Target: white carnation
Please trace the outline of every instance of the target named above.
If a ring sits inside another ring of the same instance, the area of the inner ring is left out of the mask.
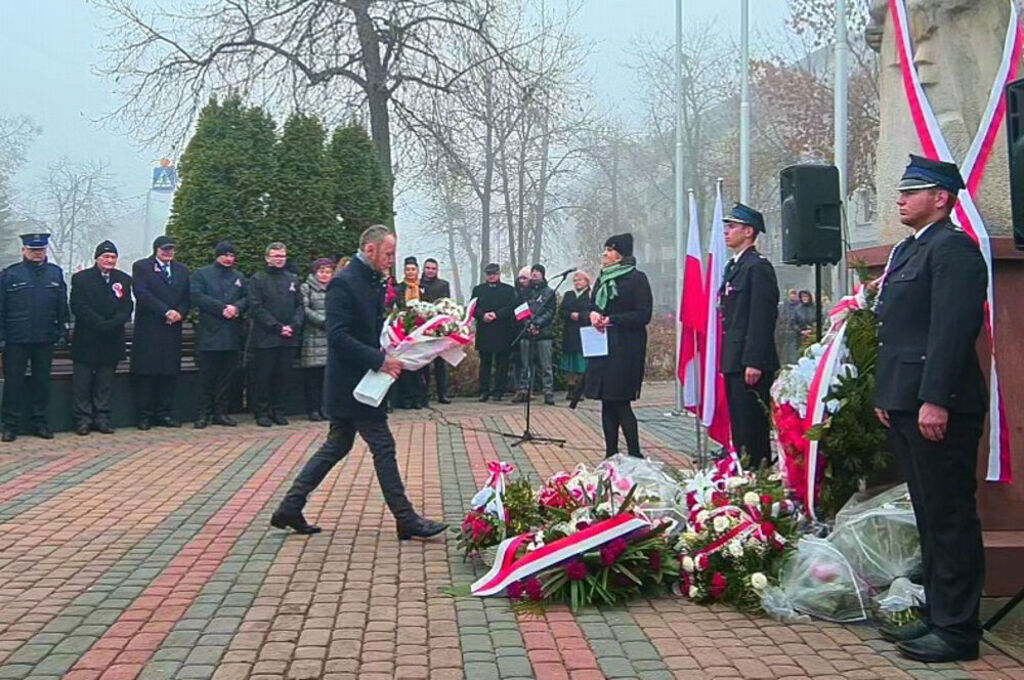
[[[751,575],[750,580],[751,585],[754,589],[759,591],[764,589],[768,584],[768,578],[761,572],[756,572]]]
[[[727,530],[729,526],[729,521],[727,517],[723,515],[719,515],[714,518],[713,525],[714,530],[718,533],[721,533]]]
[[[688,555],[683,557],[682,562],[682,566],[684,570],[688,573],[692,573],[695,569],[695,565],[694,560]]]
[[[740,487],[744,486],[748,484],[748,480],[743,477],[735,476],[727,479],[726,484],[726,488],[729,490],[733,490]]]
[[[740,558],[743,556],[744,550],[742,545],[739,541],[735,540],[728,543],[728,551],[730,555],[736,558]]]
[[[691,585],[688,592],[689,599],[695,599],[699,594],[699,589],[695,586]]]
[[[757,493],[750,491],[745,494],[743,498],[744,504],[750,506],[758,506],[760,502],[760,499]]]

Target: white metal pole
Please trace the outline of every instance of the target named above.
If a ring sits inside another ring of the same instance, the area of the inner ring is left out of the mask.
[[[848,196],[847,158],[848,142],[848,60],[849,50],[846,9],[846,0],[836,0],[835,17],[834,110],[834,162],[838,170],[839,179],[840,199],[843,203],[841,226],[846,227],[846,203]],[[847,279],[848,275],[845,261],[846,233],[844,229],[841,250],[842,255],[837,274],[839,290],[834,291],[834,297],[838,299],[848,291]]]
[[[675,95],[676,115],[675,138],[675,174],[674,178],[675,202],[675,260],[676,322],[675,364],[676,368],[675,389],[675,411],[682,413],[683,409],[682,385],[678,377],[682,334],[681,324],[682,284],[683,260],[682,250],[684,238],[683,233],[683,210],[684,202],[683,179],[683,90],[682,61],[683,19],[683,0],[676,0],[675,17],[676,44],[675,49]]]
[[[741,92],[740,115],[740,202],[749,203],[750,176],[750,114],[749,91],[749,0],[741,0]]]

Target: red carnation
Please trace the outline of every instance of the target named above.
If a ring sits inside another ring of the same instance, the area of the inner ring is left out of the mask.
[[[729,501],[728,495],[723,492],[717,491],[712,493],[712,505],[715,507],[722,507],[728,505]]]
[[[720,572],[716,571],[712,576],[709,588],[710,595],[715,599],[720,599],[724,594],[727,587],[727,578]]]
[[[509,598],[513,600],[517,600],[521,598],[523,594],[523,588],[522,583],[518,581],[514,581],[508,585],[507,590],[507,594]]]
[[[760,524],[760,531],[765,541],[771,540],[774,536],[776,532],[774,525],[770,522],[766,521]]]
[[[564,567],[568,578],[573,581],[580,581],[585,579],[587,575],[586,565],[581,560],[575,560],[570,562]]]
[[[577,531],[582,531],[590,527],[590,523],[589,523],[585,521],[579,521],[581,522],[577,522],[576,527]]]
[[[524,591],[531,601],[540,601],[543,597],[543,590],[542,585],[539,579],[535,577],[531,577],[525,582]]]
[[[650,568],[655,572],[660,572],[662,564],[662,553],[656,550],[648,551],[648,557]]]
[[[773,503],[773,497],[769,494],[761,494],[760,499],[761,504],[766,507],[770,507]]]

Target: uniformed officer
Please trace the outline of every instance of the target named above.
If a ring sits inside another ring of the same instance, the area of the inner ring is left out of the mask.
[[[982,630],[979,621],[979,606],[984,578],[984,553],[975,497],[977,454],[987,408],[987,390],[974,345],[982,326],[987,285],[987,269],[976,243],[948,219],[964,184],[956,165],[913,156],[898,186],[897,204],[901,222],[915,231],[895,248],[881,282],[877,310],[879,339],[875,401],[877,416],[889,430],[889,446],[909,487],[921,540],[927,610],[925,619],[901,628],[883,627],[882,632],[908,658],[928,662],[976,659]]]
[[[47,422],[50,387],[50,373],[54,344],[59,340],[66,343],[68,317],[67,289],[61,268],[47,261],[48,233],[21,234],[23,261],[0,271],[0,349],[3,353],[4,384],[2,412],[3,428],[2,441],[11,442],[16,439],[25,406],[30,403],[33,434],[50,440],[54,436]],[[26,380],[26,370],[31,363],[31,380]],[[31,402],[26,399],[27,393],[31,393]]]
[[[747,454],[750,465],[755,468],[771,459],[768,413],[769,391],[776,372],[780,366],[774,338],[778,312],[779,293],[774,267],[756,249],[756,234],[765,232],[763,216],[758,211],[737,202],[724,220],[725,242],[734,253],[726,265],[723,284],[719,292],[723,318],[723,331],[720,352],[720,368],[724,376],[734,446],[741,455]]]

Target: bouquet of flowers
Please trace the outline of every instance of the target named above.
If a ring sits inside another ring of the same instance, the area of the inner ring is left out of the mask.
[[[416,301],[390,314],[381,332],[380,343],[386,354],[400,359],[404,370],[417,370],[427,365],[439,356],[455,367],[464,356],[464,347],[473,341],[473,313],[476,303],[474,298],[465,309],[455,301],[445,298],[432,302]],[[375,407],[380,405],[394,380],[390,375],[372,370],[367,372],[352,394],[358,401]]]
[[[488,464],[489,477],[483,488],[472,499],[470,509],[457,531],[457,544],[466,556],[479,555],[481,551],[498,544],[509,535],[516,535],[541,524],[542,516],[533,490],[526,478],[509,482],[508,477],[514,470],[512,463],[493,461]]]

